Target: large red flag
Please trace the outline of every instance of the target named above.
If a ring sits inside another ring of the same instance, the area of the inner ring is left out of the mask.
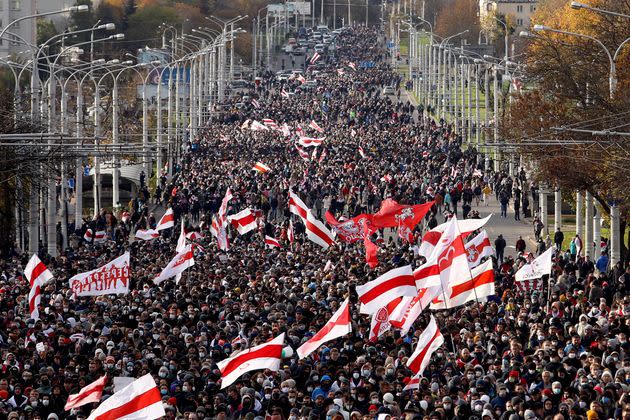
[[[393,227],[400,227],[401,225],[411,230],[418,224],[434,204],[434,201],[422,204],[414,205],[403,205],[391,199],[387,199],[383,201],[378,212],[373,215],[373,223],[376,228]]]

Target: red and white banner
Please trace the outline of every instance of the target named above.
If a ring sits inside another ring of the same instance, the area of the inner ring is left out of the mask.
[[[146,374],[120,390],[116,392],[110,397],[100,404],[98,408],[91,413],[87,420],[153,420],[162,417],[166,415],[162,401],[160,392],[151,374]]]
[[[316,350],[323,344],[329,341],[336,339],[345,335],[351,333],[352,329],[349,306],[349,298],[346,299],[325,325],[317,333],[301,346],[297,349],[297,353],[300,359],[303,359]]]
[[[422,242],[419,248],[419,255],[427,257],[432,253],[435,246],[440,240],[442,234],[447,226],[448,222],[446,222],[437,226],[425,234],[422,239]],[[462,232],[462,236],[465,238],[472,232],[481,228],[490,220],[491,214],[485,218],[481,219],[467,219],[458,221],[458,230]]]
[[[256,108],[260,108],[260,104],[256,99],[252,98],[251,100],[251,104]]]
[[[304,161],[310,161],[310,156],[308,152],[301,148],[296,144],[295,147],[297,150],[299,154]]]
[[[417,295],[413,297],[403,297],[401,304],[396,307],[394,311],[390,314],[389,321],[392,326],[400,330],[401,336],[405,336],[415,321],[420,315],[424,309],[428,307],[433,299],[440,293],[441,288],[437,287],[431,288],[424,288],[418,291]]]
[[[263,124],[268,127],[274,129],[278,127],[276,122],[272,119],[266,118],[262,120]]]
[[[285,333],[266,343],[242,351],[235,355],[216,363],[222,375],[221,384],[221,389],[225,388],[232,384],[243,374],[255,370],[268,369],[275,372],[279,370],[284,343]]]
[[[322,127],[317,124],[314,120],[311,120],[310,124],[309,122],[309,127],[314,130],[320,133],[323,133],[324,131]]]
[[[158,277],[154,278],[153,283],[158,284],[165,280],[169,279],[181,273],[187,269],[195,264],[194,257],[191,243],[184,248],[184,250],[178,253],[161,272]]]
[[[271,248],[282,248],[282,247],[279,242],[279,241],[274,238],[267,235],[265,237],[265,243],[266,247]]]
[[[309,63],[311,65],[315,64],[321,57],[319,53],[315,52],[314,53],[311,57]]]
[[[30,285],[28,300],[29,302],[29,306],[30,318],[34,320],[39,319],[39,312],[38,307],[41,301],[41,289],[47,282],[53,278],[53,276],[51,272],[39,258],[36,253],[32,255],[24,270],[24,274]]]
[[[431,314],[431,319],[427,327],[419,337],[416,349],[407,361],[407,365],[417,376],[422,376],[423,372],[428,364],[434,351],[444,343],[444,339],[436,323],[435,319]]]
[[[310,210],[300,198],[291,189],[289,192],[289,208],[290,212],[300,217],[306,228],[307,238],[326,249],[332,244],[334,243],[334,238],[332,233],[321,221],[317,220]]]
[[[299,145],[303,146],[304,147],[312,147],[310,146],[316,147],[321,145],[325,139],[325,137],[319,138],[313,138],[309,137],[301,136],[298,141]]]
[[[289,99],[290,97],[288,93],[288,92],[285,91],[284,88],[281,91],[281,96],[284,98]]]
[[[543,283],[544,283],[542,279],[531,279],[533,280],[515,281],[514,283],[517,289],[516,292],[521,295],[529,295],[535,291],[542,292],[543,288]]]
[[[386,306],[385,306],[377,310],[372,316],[370,328],[369,333],[369,342],[376,342],[381,335],[388,331],[391,327],[389,320],[391,313],[401,304],[403,297],[399,297],[388,303]]]
[[[448,299],[445,303],[442,296],[438,295],[436,300],[431,305],[431,309],[449,309],[466,304],[467,302],[474,301],[483,302],[487,300],[486,298],[495,294],[494,276],[493,261],[490,259],[483,264],[473,269],[472,274],[473,278],[470,280],[457,281],[451,285],[451,291]]]
[[[345,73],[343,69],[342,68],[338,68],[337,70],[337,74],[340,76],[344,75]]]
[[[327,149],[323,148],[323,149],[318,160],[318,163],[321,163],[327,155]]]
[[[227,216],[227,220],[231,223],[234,228],[236,228],[240,235],[243,235],[257,228],[256,218],[249,208],[238,213],[233,215]]]
[[[186,238],[192,241],[194,241],[198,239],[204,238],[206,236],[201,232],[193,231],[186,233]]]
[[[528,280],[538,279],[545,275],[550,275],[552,268],[552,257],[555,251],[555,247],[552,246],[544,252],[529,264],[523,265],[515,274],[515,281],[518,282]]]
[[[265,125],[255,120],[251,122],[250,129],[252,131],[267,131],[271,130]]]
[[[417,292],[412,269],[410,264],[402,267],[390,270],[376,279],[365,284],[356,286],[357,293],[361,302],[360,313],[367,314],[373,314],[381,308],[386,306],[390,302],[395,299],[402,296],[416,296]]]
[[[259,173],[266,173],[271,171],[270,167],[269,167],[261,162],[256,162],[252,169],[258,172]]]
[[[146,241],[154,239],[160,236],[159,232],[157,230],[151,229],[138,229],[135,233],[135,238],[141,239]]]
[[[306,79],[300,74],[298,74],[297,79],[301,84],[304,84],[306,81]]]
[[[183,217],[181,220],[180,235],[177,242],[176,248],[176,252],[181,252],[185,249],[186,245],[186,234],[184,222],[184,221]]]
[[[89,403],[99,402],[102,396],[103,390],[107,381],[107,375],[104,375],[95,381],[84,387],[76,394],[70,394],[63,410],[66,411],[79,407]]]
[[[358,151],[361,157],[364,158],[366,157],[366,155],[364,151],[363,147],[359,146],[358,149]]]
[[[419,389],[420,380],[420,376],[418,375],[414,375],[414,376],[410,378],[409,382],[407,382],[407,383],[403,389],[403,391],[407,391],[417,389]]]
[[[103,266],[93,270],[73,276],[69,281],[69,286],[75,296],[96,296],[114,294],[127,294],[129,290],[130,262],[130,255],[127,251],[126,253]]]
[[[88,242],[92,242],[96,243],[101,242],[105,242],[107,238],[106,236],[106,232],[104,231],[97,231],[95,235],[92,229],[87,229],[84,235],[84,240]]]
[[[458,224],[457,219],[454,215],[447,224],[448,225],[441,236],[439,243],[436,245],[431,256],[427,259],[430,261],[437,260],[437,264],[440,271],[440,281],[444,292],[449,295],[451,286],[456,283],[471,280],[472,276],[468,262],[461,233],[458,229]]]
[[[435,203],[432,201],[427,203],[414,205],[403,205],[391,199],[385,199],[382,203],[378,212],[373,215],[373,223],[376,228],[393,227],[397,227],[404,226],[411,230],[413,230]]]
[[[347,66],[348,64],[348,68],[349,67],[354,70],[356,71],[356,65],[352,62],[348,62]]]
[[[289,225],[287,231],[287,237],[289,241],[291,244],[293,243],[295,239],[295,235],[294,228],[292,220],[289,220]]]
[[[495,254],[494,250],[488,237],[487,233],[484,229],[483,231],[472,239],[472,240],[465,244],[465,248],[470,268],[473,268],[480,264],[482,259],[485,257],[491,256]]]
[[[164,214],[158,222],[155,230],[160,231],[169,228],[174,227],[174,216],[173,209],[169,208]]]
[[[337,221],[331,213],[328,210],[325,214],[326,222],[331,226],[333,231],[340,240],[347,243],[353,243],[363,240],[366,232],[370,235],[377,231],[372,222],[372,214],[361,214],[351,219],[346,220],[342,222]]]

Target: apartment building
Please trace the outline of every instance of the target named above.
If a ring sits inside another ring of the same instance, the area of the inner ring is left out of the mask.
[[[497,16],[501,15],[508,17],[515,27],[517,33],[522,30],[528,29],[531,23],[531,19],[536,9],[537,4],[537,0],[479,0],[479,7],[480,17],[482,21],[490,14]]]

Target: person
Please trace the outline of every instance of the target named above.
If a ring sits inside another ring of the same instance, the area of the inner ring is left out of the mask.
[[[520,234],[516,242],[515,247],[517,253],[524,253],[526,249],[526,243]]]
[[[502,264],[504,259],[504,252],[507,244],[502,234],[499,234],[494,244],[497,258],[497,259],[501,265]]]
[[[574,238],[572,240],[570,245],[571,253],[574,257],[575,258],[579,258],[577,257],[581,256],[583,244],[579,234],[576,234]]]
[[[596,263],[596,267],[599,273],[606,273],[608,268],[608,262],[609,262],[607,254],[603,251],[602,251],[600,256],[597,260]]]
[[[483,188],[483,201],[487,207],[488,205],[489,207],[489,199],[490,195],[492,192],[492,188],[491,188],[489,183],[486,183]]]
[[[536,241],[537,241],[541,238],[541,234],[544,227],[544,225],[538,216],[536,216],[533,222],[534,232]]]
[[[564,240],[564,235],[560,227],[557,227],[556,231],[554,234],[554,241],[556,248],[556,249],[561,250],[563,249],[562,245]]]
[[[520,219],[520,194],[518,194],[519,196],[514,198],[514,211],[515,215],[514,216],[515,220],[519,221]]]
[[[537,246],[536,251],[537,255],[540,255],[546,251],[547,247],[545,243],[542,238],[539,238],[537,242]]]
[[[509,196],[507,192],[506,188],[502,188],[500,193],[499,194],[499,200],[501,208],[501,217],[506,218],[507,218],[507,209],[509,202]]]

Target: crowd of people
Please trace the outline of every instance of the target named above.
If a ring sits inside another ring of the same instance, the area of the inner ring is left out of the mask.
[[[178,223],[151,241],[133,240],[135,230],[155,227],[157,216],[150,212],[154,205],[144,196],[130,204],[128,219],[104,211],[82,228],[107,231],[108,241],[100,243],[85,242],[63,251],[58,258],[39,255],[55,276],[43,289],[39,320],[29,319],[28,286],[22,270],[30,256],[18,252],[0,262],[0,351],[3,359],[0,375],[0,416],[10,419],[85,419],[97,403],[64,412],[66,397],[105,374],[109,377],[102,400],[114,393],[113,378],[153,374],[169,419],[302,419],[307,420],[414,419],[547,420],[630,418],[630,345],[627,340],[630,323],[630,269],[619,265],[609,270],[588,269],[571,253],[555,253],[553,275],[542,288],[519,294],[513,275],[526,260],[522,253],[499,258],[495,264],[496,297],[448,310],[424,311],[404,337],[394,328],[375,341],[369,341],[369,317],[360,314],[355,287],[395,267],[410,264],[417,268],[426,260],[416,252],[424,232],[456,214],[458,218],[479,217],[475,211],[495,195],[500,204],[516,196],[524,215],[529,214],[525,174],[515,177],[487,171],[483,155],[463,144],[450,125],[419,112],[410,102],[382,94],[383,86],[400,86],[402,79],[388,63],[385,40],[377,28],[355,27],[339,35],[336,58],[324,57],[325,67],[317,74],[307,70],[305,78],[318,80],[317,90],[288,97],[281,92],[294,91],[300,80],[275,81],[270,77],[252,94],[258,104],[229,108],[191,143],[173,179],[161,178],[156,201],[173,209]],[[390,232],[378,232],[379,265],[372,269],[366,264],[362,244],[336,243],[326,250],[306,238],[302,224],[294,218],[295,242],[288,241],[290,188],[321,218],[328,210],[338,219],[376,211],[387,197],[408,205],[436,200],[432,209],[417,227],[411,244],[402,241]],[[279,371],[256,371],[243,374],[236,383],[222,389],[218,361],[286,332],[285,344],[294,350],[319,330],[348,296],[351,303],[352,333],[324,345],[303,360],[287,351]],[[126,251],[131,252],[131,292],[125,295],[76,298],[68,286],[69,277],[105,264]],[[234,193],[227,211],[229,215],[250,207],[259,217],[259,229],[242,236],[229,228],[229,251],[221,251],[208,230],[228,188]],[[413,374],[405,364],[432,313],[446,341],[434,354],[416,389],[404,390]],[[205,233],[195,249],[195,263],[176,284],[175,278],[156,285],[153,280],[174,255],[181,218],[188,229]],[[296,149],[294,135],[285,136],[280,130],[251,130],[246,123],[266,119],[325,141],[302,157]],[[373,60],[375,67],[355,70],[348,64]],[[264,235],[277,238],[282,248],[266,248]],[[251,169],[257,161],[272,169],[264,174]],[[322,127],[323,134],[307,127],[312,120]]]

